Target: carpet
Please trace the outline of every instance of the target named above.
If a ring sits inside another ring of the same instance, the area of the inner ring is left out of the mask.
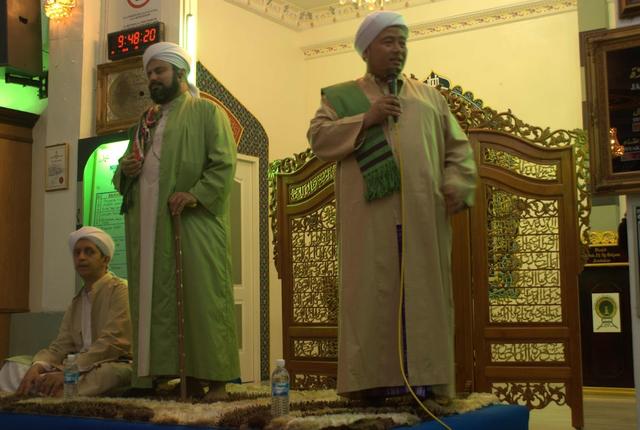
[[[337,396],[334,390],[310,391],[292,391],[290,395],[291,411],[288,416],[272,419],[270,413],[269,387],[262,385],[250,385],[228,384],[229,400],[214,403],[184,402],[143,398],[77,398],[71,399],[29,398],[6,395],[0,397],[0,412],[22,416],[45,415],[106,419],[110,420],[178,426],[199,426],[241,429],[252,428],[270,430],[318,430],[325,429],[382,430],[402,426],[413,426],[431,419],[410,398],[392,398],[375,405],[360,401],[346,400]],[[427,407],[439,417],[461,414],[498,403],[497,397],[487,393],[475,393],[463,399],[455,399],[445,406],[432,401],[427,401]]]

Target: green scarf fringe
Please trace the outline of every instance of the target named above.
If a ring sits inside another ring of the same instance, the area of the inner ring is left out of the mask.
[[[399,172],[393,157],[366,170],[363,174],[365,185],[365,197],[366,201],[370,201],[384,197],[400,190],[401,182]]]
[[[385,147],[375,152],[380,156],[384,152],[389,153],[389,157],[371,165],[369,161],[372,155],[358,162],[365,185],[364,199],[369,202],[384,197],[400,190],[401,184],[400,174],[389,144],[386,140],[382,126],[378,125],[366,130],[364,141],[356,151],[356,158],[380,142],[385,142]],[[359,114],[368,111],[370,107],[370,102],[362,90],[354,80],[322,89],[322,93],[332,106],[340,118]]]

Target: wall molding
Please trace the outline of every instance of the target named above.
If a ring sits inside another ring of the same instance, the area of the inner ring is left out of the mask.
[[[483,11],[460,15],[410,26],[409,33],[409,42],[452,33],[463,32],[492,26],[505,24],[547,16],[577,11],[577,0],[533,0],[512,6],[501,8],[488,9]],[[353,51],[353,38],[349,38],[316,45],[301,47],[305,59],[310,59],[338,54]]]
[[[365,8],[360,9],[349,2],[344,5],[336,4],[318,8],[306,9],[296,5],[286,0],[224,0],[249,11],[253,12],[284,26],[294,30],[300,31],[361,17],[368,14],[369,10]],[[385,10],[398,10],[418,6],[423,4],[439,2],[445,0],[388,0],[385,4]]]

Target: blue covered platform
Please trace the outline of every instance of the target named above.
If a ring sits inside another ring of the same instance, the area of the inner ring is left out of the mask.
[[[88,429],[103,430],[109,429],[122,430],[178,430],[201,429],[206,427],[199,427],[176,425],[164,425],[116,420],[21,414],[13,413],[0,413],[0,429],[5,430],[19,430],[36,429],[59,430],[84,430]],[[454,430],[528,430],[529,411],[525,406],[507,405],[493,405],[463,414],[446,417],[442,420]],[[441,430],[442,426],[438,422],[428,421],[411,427],[397,427],[401,429],[424,430]]]

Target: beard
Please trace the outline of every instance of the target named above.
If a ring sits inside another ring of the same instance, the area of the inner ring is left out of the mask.
[[[150,96],[154,103],[159,104],[164,104],[174,99],[179,93],[180,87],[180,83],[176,74],[174,72],[172,80],[169,86],[165,86],[164,84],[158,82],[150,83],[148,87]]]

